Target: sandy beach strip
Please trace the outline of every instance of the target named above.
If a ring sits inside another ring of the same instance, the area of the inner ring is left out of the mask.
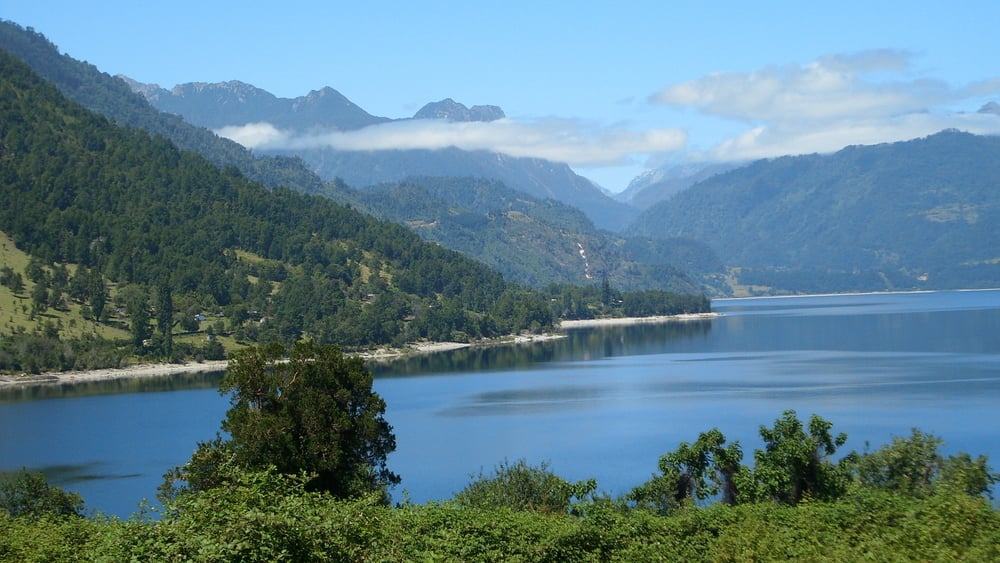
[[[82,371],[50,372],[39,374],[0,374],[0,387],[42,385],[61,385],[127,379],[166,377],[182,374],[224,371],[229,364],[225,359],[218,361],[192,362],[174,364],[139,364],[118,368],[101,369]],[[553,339],[564,338],[564,334],[542,334],[538,335],[520,335],[469,343],[457,342],[426,342],[414,343],[402,349],[384,348],[358,354],[362,358],[370,360],[390,360],[413,354],[427,354],[455,350],[464,348],[540,342]]]
[[[63,384],[72,384],[105,381],[120,379],[133,379],[159,377],[165,377],[185,373],[212,372],[225,370],[228,364],[224,359],[220,361],[190,362],[178,364],[138,364],[121,368],[115,368],[81,371],[51,372],[39,374],[0,375],[0,387],[14,385]]]
[[[671,322],[680,322],[711,319],[721,316],[720,313],[701,313],[657,316],[643,317],[602,318],[598,319],[570,320],[565,320],[560,323],[560,329],[567,330],[608,326],[619,326],[643,324],[655,324]]]

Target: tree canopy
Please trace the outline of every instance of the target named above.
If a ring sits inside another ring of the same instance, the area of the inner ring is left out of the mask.
[[[387,468],[387,455],[396,449],[391,426],[384,418],[385,402],[372,388],[372,374],[365,368],[362,358],[344,356],[338,348],[305,341],[296,343],[286,355],[285,347],[276,343],[262,347],[250,347],[234,354],[220,388],[221,393],[230,395],[231,406],[221,426],[229,438],[201,444],[188,464],[168,474],[168,480],[184,479],[188,489],[195,491],[213,488],[225,480],[221,468],[228,463],[249,470],[261,470],[271,467],[282,473],[292,475],[303,473],[309,476],[308,487],[341,498],[355,497],[376,491],[386,494],[389,487],[399,482],[399,477]]]

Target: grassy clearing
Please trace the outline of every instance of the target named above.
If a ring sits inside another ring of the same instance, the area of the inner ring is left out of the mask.
[[[71,338],[78,338],[86,334],[95,334],[106,339],[117,339],[129,337],[127,331],[110,325],[93,322],[84,318],[77,303],[67,302],[67,310],[63,311],[49,309],[44,313],[32,316],[31,311],[31,292],[35,285],[24,275],[30,258],[27,254],[18,249],[6,233],[0,231],[0,267],[9,267],[24,276],[25,287],[21,292],[15,293],[7,286],[0,286],[0,332],[8,333],[20,329],[28,333],[42,328],[46,322],[58,328],[61,336]],[[71,274],[76,271],[75,265],[67,265]]]

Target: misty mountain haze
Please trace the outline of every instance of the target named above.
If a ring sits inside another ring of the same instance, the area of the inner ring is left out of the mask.
[[[646,209],[659,202],[665,200],[697,183],[716,175],[743,165],[743,163],[709,163],[705,162],[663,167],[649,170],[632,180],[625,190],[613,196],[617,200],[628,204],[641,210]]]
[[[414,119],[445,119],[449,121],[492,121],[506,117],[502,109],[497,106],[489,105],[479,105],[468,108],[463,104],[456,102],[449,97],[439,102],[432,102],[427,104],[414,115]]]

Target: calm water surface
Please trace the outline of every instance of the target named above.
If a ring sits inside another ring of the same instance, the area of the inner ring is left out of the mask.
[[[481,471],[489,472],[500,461],[549,462],[554,471],[569,479],[597,478],[600,489],[618,496],[655,473],[658,456],[716,426],[731,440],[741,440],[748,462],[759,443],[757,427],[770,424],[786,409],[795,409],[803,419],[816,412],[850,437],[844,451],[879,445],[916,427],[943,436],[948,452],[986,453],[1000,466],[997,404],[1000,397],[1000,291],[806,297],[717,301],[712,306],[725,316],[705,321],[570,331],[565,339],[527,346],[455,351],[375,367],[375,389],[385,398],[398,443],[389,466],[404,478],[395,495],[406,493],[416,502],[450,497]],[[55,483],[80,492],[91,508],[127,517],[143,498],[152,498],[163,471],[187,460],[196,442],[213,438],[229,403],[213,389],[218,376],[196,376],[186,380],[72,389],[48,388],[16,391],[0,398],[0,470],[26,467],[44,470]]]

